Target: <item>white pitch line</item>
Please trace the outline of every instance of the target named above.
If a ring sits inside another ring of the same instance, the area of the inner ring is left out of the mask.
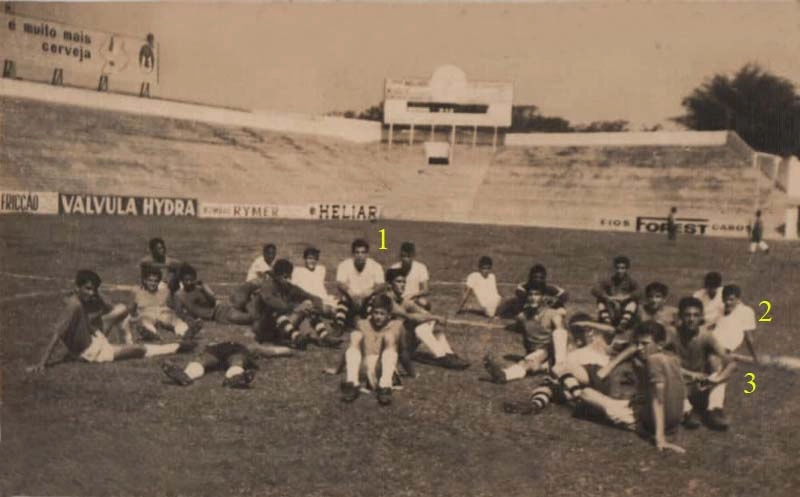
[[[47,291],[31,292],[22,294],[12,295],[14,296],[0,298],[0,304],[31,298],[46,296],[52,296],[61,294],[65,295],[69,292],[62,290],[57,291]]]

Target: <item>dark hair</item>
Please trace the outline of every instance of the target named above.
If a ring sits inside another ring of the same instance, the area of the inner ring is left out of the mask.
[[[197,272],[193,266],[185,262],[179,269],[179,279],[183,279],[184,276],[188,276],[197,277]]]
[[[303,257],[304,259],[312,256],[318,259],[319,259],[320,255],[320,250],[315,247],[311,246],[305,249],[303,253]]]
[[[667,335],[666,328],[661,324],[654,320],[650,320],[640,323],[634,330],[634,338],[638,338],[644,336],[652,336],[655,342],[662,343],[666,341]]]
[[[415,255],[415,244],[412,242],[402,242],[400,250],[401,254],[404,253],[411,255]]]
[[[160,270],[154,266],[148,264],[144,264],[141,269],[141,279],[145,279],[152,275],[158,276],[159,280],[162,278],[162,274]]]
[[[528,278],[529,280],[533,279],[533,275],[537,274],[541,274],[545,276],[546,278],[547,274],[547,271],[544,265],[537,263],[532,266],[529,271]]]
[[[540,293],[545,294],[547,289],[547,287],[545,283],[541,281],[535,281],[533,282],[529,282],[527,286],[527,292],[529,293],[533,291],[536,291]]]
[[[148,243],[150,251],[154,251],[157,244],[161,244],[165,247],[167,246],[166,245],[163,239],[158,237],[154,237],[156,238],[151,238]]]
[[[677,207],[673,206],[671,208],[671,212],[677,212]]]
[[[390,283],[394,281],[397,277],[401,276],[405,277],[406,273],[400,268],[388,268],[385,273],[385,278],[386,282]]]
[[[722,296],[724,300],[731,296],[736,296],[737,298],[741,297],[741,290],[739,286],[734,284],[730,284],[724,286],[722,290]]]
[[[273,272],[276,276],[285,276],[290,277],[293,272],[293,264],[289,261],[285,259],[278,259],[274,264],[272,268]]]
[[[667,285],[663,283],[657,281],[651,283],[646,286],[645,291],[645,295],[649,296],[656,293],[661,293],[665,298],[669,293],[669,289]]]
[[[385,294],[377,294],[371,301],[371,309],[374,310],[379,308],[391,311],[393,306],[392,302],[391,297]]]
[[[761,210],[757,210],[755,214],[758,217],[760,217],[762,213],[762,211]]]
[[[704,287],[708,288],[709,287],[715,287],[715,288],[720,286],[722,282],[722,277],[720,273],[716,272],[709,272],[705,275],[704,282]]]
[[[702,301],[694,297],[683,297],[679,302],[678,306],[679,314],[682,314],[687,308],[692,307],[697,307],[702,311],[704,308]]]
[[[368,242],[365,240],[360,238],[354,240],[351,245],[351,252],[355,252],[356,248],[361,247],[365,248],[368,252],[370,247]]]
[[[493,262],[490,256],[482,256],[479,258],[478,265],[479,267],[486,266],[493,266]]]
[[[102,281],[98,274],[91,270],[85,269],[81,269],[76,272],[75,280],[75,284],[78,288],[84,286],[87,282],[91,282],[95,289],[96,289],[101,285]]]
[[[273,243],[266,243],[268,244],[264,244],[262,248],[262,253],[264,253],[268,251],[266,250],[272,249],[277,251],[277,248],[275,244]]]
[[[621,255],[614,257],[613,262],[614,266],[621,264],[625,265],[629,268],[631,264],[630,260],[627,256]]]
[[[592,317],[588,313],[579,312],[570,317],[568,321],[568,328],[576,343],[580,346],[586,345],[586,335],[592,330],[574,323],[581,321],[591,321]]]

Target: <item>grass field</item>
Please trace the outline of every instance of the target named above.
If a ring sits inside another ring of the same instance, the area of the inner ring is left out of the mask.
[[[726,282],[737,282],[744,288],[744,300],[755,307],[762,300],[771,300],[773,322],[760,324],[756,345],[759,352],[800,355],[800,340],[793,325],[800,319],[796,298],[800,246],[775,242],[772,254],[748,264],[745,240],[683,238],[670,247],[661,236],[410,222],[348,223],[217,221],[191,219],[44,217],[0,217],[0,357],[2,361],[2,440],[0,444],[0,495],[52,496],[239,496],[269,495],[342,496],[714,496],[793,496],[800,485],[796,459],[800,446],[797,412],[800,407],[800,379],[783,371],[753,369],[758,387],[753,395],[744,395],[746,367],[730,383],[726,405],[734,426],[728,433],[681,431],[675,440],[689,451],[686,455],[662,454],[632,434],[572,417],[568,409],[557,405],[537,417],[515,417],[502,413],[502,400],[523,398],[534,379],[503,386],[484,382],[480,359],[489,347],[498,355],[520,352],[518,337],[502,330],[451,324],[447,331],[455,350],[474,362],[468,371],[455,372],[419,365],[420,378],[406,381],[391,407],[380,408],[374,398],[362,395],[352,406],[339,401],[338,379],[320,373],[335,362],[337,352],[313,348],[297,357],[264,362],[251,391],[223,390],[219,372],[186,389],[167,385],[155,359],[103,365],[61,363],[39,377],[26,377],[22,368],[36,359],[46,342],[60,302],[56,291],[67,290],[77,267],[96,267],[107,284],[134,284],[149,236],[164,236],[170,254],[195,264],[204,282],[239,282],[263,241],[276,241],[280,255],[296,261],[308,242],[319,246],[330,277],[356,235],[373,241],[373,254],[383,265],[395,259],[401,240],[416,240],[420,260],[428,264],[434,281],[461,281],[484,253],[493,256],[498,282],[523,280],[528,266],[537,260],[547,265],[553,279],[573,294],[571,310],[590,310],[589,284],[609,270],[611,257],[622,252],[633,258],[632,274],[643,283],[658,279],[671,285],[671,302],[699,287],[706,270],[721,270]],[[436,283],[432,301],[438,312],[453,312],[459,287]],[[239,336],[246,328],[206,326],[205,337]],[[388,251],[376,251],[380,228],[386,228]],[[128,300],[126,292],[110,291],[115,299]],[[230,287],[216,286],[221,295]]]

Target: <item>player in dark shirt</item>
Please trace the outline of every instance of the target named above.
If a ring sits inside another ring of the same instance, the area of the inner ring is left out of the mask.
[[[253,326],[253,330],[259,342],[288,340],[293,348],[305,349],[309,341],[321,346],[338,347],[342,339],[333,336],[321,317],[324,312],[323,301],[317,296],[311,294],[290,282],[294,267],[287,259],[279,259],[275,263],[271,272],[267,273],[262,283],[256,303],[256,312],[257,318]],[[300,328],[300,324],[307,318],[312,329],[310,334]]]
[[[196,270],[190,264],[183,264],[179,272],[182,288],[175,293],[176,311],[179,315],[211,321],[211,320],[224,324],[234,324],[245,325],[252,324],[255,316],[235,308],[230,304],[218,301],[215,294],[208,285],[198,279]]]
[[[634,323],[634,319],[638,311],[640,294],[639,284],[629,275],[630,263],[630,258],[621,255],[614,258],[613,263],[615,272],[612,276],[599,282],[591,291],[592,295],[597,299],[598,318],[600,322],[615,326],[621,334],[627,331]]]
[[[543,284],[545,289],[544,302],[547,306],[561,311],[562,315],[566,315],[565,305],[569,296],[567,292],[562,288],[552,283],[547,281],[547,270],[544,265],[537,263],[532,266],[529,271],[527,280],[521,283],[516,287],[514,296],[504,299],[498,308],[497,315],[504,318],[515,318],[524,308],[528,299],[528,295],[531,288]]]

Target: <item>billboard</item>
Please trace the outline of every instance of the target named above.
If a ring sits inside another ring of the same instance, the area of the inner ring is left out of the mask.
[[[681,235],[725,237],[733,237],[744,238],[748,236],[750,229],[748,221],[740,218],[724,217],[676,217],[675,221],[677,233]],[[611,231],[621,231],[643,233],[666,234],[668,229],[668,221],[666,216],[657,216],[631,215],[613,216],[597,216],[593,228]]]
[[[50,214],[58,214],[58,194],[54,192],[11,191],[0,191],[0,213]]]
[[[454,66],[442,66],[436,70],[430,79],[386,79],[384,94],[384,122],[388,124],[399,124],[461,126],[506,127],[511,125],[513,94],[513,87],[511,83],[497,82],[469,82],[462,70]]]
[[[176,216],[193,217],[197,216],[197,200],[186,198],[173,198],[83,194],[59,193],[58,212],[63,215],[99,215],[140,216]]]
[[[151,91],[157,86],[159,75],[159,48],[152,35],[141,38],[16,15],[11,13],[1,13],[0,18],[0,57],[4,62],[4,76],[8,70],[9,62],[13,63],[15,78],[52,82],[56,68],[62,70],[63,84],[97,89],[101,76],[107,77],[109,91],[140,92],[143,83],[148,84]]]

